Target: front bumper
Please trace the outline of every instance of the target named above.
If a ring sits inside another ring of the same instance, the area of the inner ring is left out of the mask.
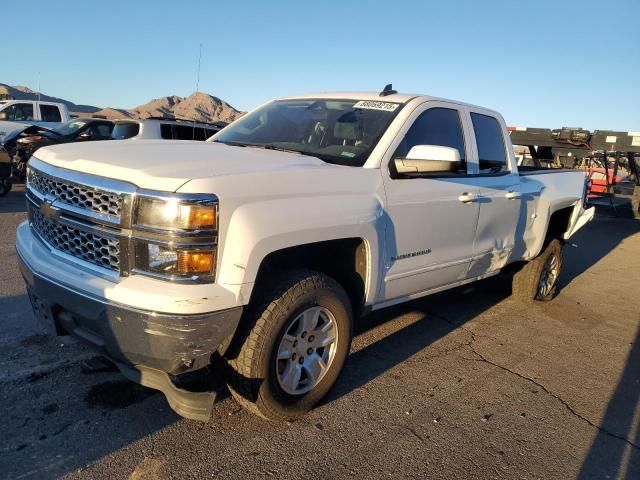
[[[139,310],[94,298],[73,290],[33,271],[19,253],[20,266],[35,313],[47,326],[58,334],[66,333],[82,338],[101,350],[115,361],[131,365],[143,365],[175,375],[202,368],[208,364],[211,355],[234,334],[242,312],[242,307],[211,313],[187,315],[166,314]]]
[[[194,314],[170,314],[144,310],[120,304],[79,291],[38,271],[30,265],[28,258],[18,249],[19,265],[36,315],[49,330],[57,334],[70,334],[85,340],[116,362],[123,374],[132,380],[163,392],[174,410],[186,417],[201,420],[207,419],[211,408],[202,410],[205,403],[213,404],[211,393],[192,393],[178,389],[171,380],[171,376],[200,369],[208,365],[212,354],[222,349],[227,345],[236,329],[242,313],[242,306],[213,312]]]

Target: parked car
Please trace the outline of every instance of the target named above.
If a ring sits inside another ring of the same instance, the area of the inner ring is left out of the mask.
[[[40,148],[44,146],[83,141],[111,140],[111,133],[114,128],[114,123],[108,120],[89,118],[77,118],[52,129],[36,126],[28,127],[21,131],[14,132],[12,136],[17,133],[16,137],[9,140],[5,143],[6,149],[13,145],[12,153],[14,168],[14,174],[24,178],[28,159]]]
[[[181,120],[158,118],[152,117],[147,119],[135,120],[116,120],[112,138],[117,139],[134,139],[138,140],[149,139],[182,140],[193,140],[204,141],[222,129],[226,125],[222,123],[211,124]]]
[[[504,119],[496,111],[455,101],[419,95],[398,94],[389,87],[381,93],[323,93],[289,97],[264,104],[204,142],[128,141],[96,145],[80,143],[41,148],[29,162],[27,189],[28,219],[17,228],[16,249],[34,311],[53,332],[80,336],[108,355],[129,379],[162,391],[175,411],[188,418],[207,420],[216,393],[189,390],[190,381],[219,367],[236,401],[251,411],[272,421],[299,418],[327,394],[338,378],[348,354],[355,323],[366,313],[483,279],[513,268],[513,295],[525,301],[551,301],[562,269],[562,244],[594,216],[594,208],[585,209],[585,175],[578,171],[518,168]]]
[[[67,107],[62,103],[21,100],[0,100],[0,146],[5,142],[5,137],[11,132],[18,129],[24,129],[26,125],[36,125],[54,128],[61,123],[69,121],[70,117]]]

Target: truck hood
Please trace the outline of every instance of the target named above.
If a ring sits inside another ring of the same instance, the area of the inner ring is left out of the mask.
[[[45,162],[56,166],[90,174],[126,181],[134,184],[141,188],[168,191],[174,191],[191,179],[245,174],[250,173],[307,168],[322,168],[330,166],[318,158],[294,153],[260,149],[249,147],[237,147],[210,142],[157,140],[124,140],[120,141],[100,141],[49,146],[39,149],[34,156]]]

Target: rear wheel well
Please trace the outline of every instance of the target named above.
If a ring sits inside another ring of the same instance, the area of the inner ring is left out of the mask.
[[[333,278],[343,287],[349,296],[355,319],[361,314],[365,296],[365,287],[368,259],[364,240],[360,238],[348,238],[346,239],[331,240],[295,246],[272,252],[264,258],[259,268],[251,296],[251,302],[263,283],[287,270],[305,268],[323,273]]]
[[[553,239],[557,239],[564,243],[563,235],[569,228],[569,224],[573,213],[574,207],[567,207],[554,212],[551,216],[549,222],[543,247],[543,250]]]

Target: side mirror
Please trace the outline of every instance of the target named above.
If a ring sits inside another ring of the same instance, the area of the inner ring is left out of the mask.
[[[415,145],[409,152],[405,158],[394,158],[394,164],[398,174],[444,173],[456,172],[460,168],[461,164],[460,156],[457,149],[450,147],[431,145]]]
[[[0,112],[0,121],[7,120],[7,113],[5,112]]]

